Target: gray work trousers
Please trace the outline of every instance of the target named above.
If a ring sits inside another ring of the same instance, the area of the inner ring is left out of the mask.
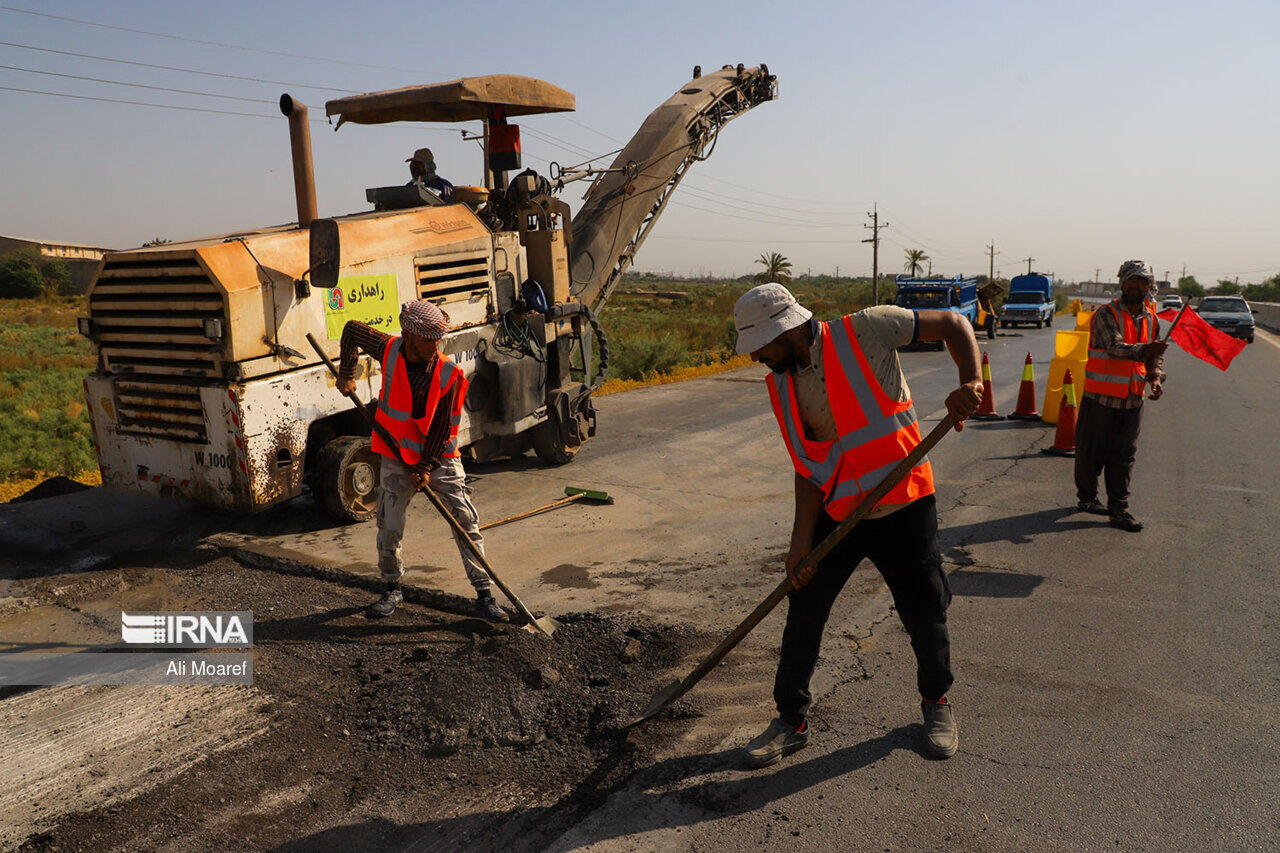
[[[403,574],[402,544],[408,506],[416,491],[410,469],[397,460],[382,456],[377,511],[378,534],[377,539],[378,563],[382,578],[388,582],[398,582]],[[470,499],[470,491],[465,482],[465,474],[460,458],[445,458],[430,474],[428,485],[468,534],[483,555],[483,538],[479,530],[478,514]],[[458,535],[454,534],[468,578],[478,593],[490,590],[491,583],[485,572],[472,556]]]

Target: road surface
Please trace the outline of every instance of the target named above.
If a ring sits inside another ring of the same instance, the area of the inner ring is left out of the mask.
[[[776,849],[1266,849],[1280,837],[1274,709],[1280,698],[1277,574],[1280,461],[1280,343],[1262,332],[1226,374],[1171,350],[1166,397],[1146,407],[1132,509],[1148,526],[1142,534],[1125,534],[1076,511],[1070,460],[1042,455],[1053,427],[1008,421],[971,424],[933,453],[944,551],[955,597],[951,617],[961,753],[949,762],[929,762],[916,750],[919,717],[911,653],[874,568],[860,568],[833,612],[815,682],[814,736],[808,748],[764,772],[742,770],[735,749],[768,724],[782,607],[696,691],[702,712],[653,764],[613,790],[599,808],[567,825],[542,826],[535,847],[562,850],[715,850],[748,845]],[[609,491],[614,506],[574,506],[489,531],[490,561],[536,611],[640,611],[669,622],[727,631],[776,584],[789,533],[792,476],[757,366],[702,379],[600,398],[600,434],[569,467],[546,469],[531,459],[470,468],[483,521],[555,500],[567,484]],[[176,538],[375,577],[373,524],[332,527],[306,499],[246,521],[94,491],[5,509],[0,536],[24,566],[76,572],[128,552],[135,565]],[[408,583],[465,596],[469,591],[454,546],[424,500],[414,506],[405,545]],[[1027,329],[980,342],[990,352],[1000,412],[1012,410],[1026,352],[1033,354],[1042,402],[1054,331]],[[925,430],[937,421],[957,374],[945,353],[911,352],[902,356]],[[473,816],[472,825],[500,827],[511,815],[499,808]],[[426,850],[444,826],[404,827]]]

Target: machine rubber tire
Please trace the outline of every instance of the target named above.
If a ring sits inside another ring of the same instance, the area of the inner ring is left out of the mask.
[[[1044,324],[1045,323],[1041,320],[1037,320],[1036,322],[1035,320],[1035,326],[1038,330],[1039,329],[1043,328]]]
[[[316,458],[316,470],[311,480],[314,498],[324,511],[339,521],[352,522],[364,521],[373,517],[376,511],[377,492],[380,479],[380,456],[372,450],[369,436],[348,436],[335,437],[322,447]]]
[[[571,448],[564,445],[552,423],[546,422],[536,427],[531,434],[532,446],[538,458],[547,464],[559,466],[572,462],[581,446]]]
[[[1052,327],[1053,321],[1053,316],[1052,314],[1045,320],[1045,325],[1048,327]]]
[[[988,317],[985,327],[985,331],[988,339],[996,339],[996,321],[994,317]]]

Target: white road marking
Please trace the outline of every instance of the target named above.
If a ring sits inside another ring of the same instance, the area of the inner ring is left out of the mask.
[[[1259,338],[1280,349],[1280,338],[1271,333],[1266,331],[1259,327],[1255,327],[1255,338]]]

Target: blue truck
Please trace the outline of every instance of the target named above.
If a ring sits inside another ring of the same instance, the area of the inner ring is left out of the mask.
[[[1023,324],[1034,324],[1036,328],[1051,326],[1056,307],[1052,280],[1046,275],[1039,273],[1031,273],[1014,277],[1010,282],[1009,293],[1000,316],[1000,328],[1006,328]]]
[[[900,275],[895,277],[897,292],[894,301],[895,305],[913,310],[941,310],[955,312],[965,317],[976,330],[987,330],[989,337],[994,337],[994,319],[980,304],[977,280],[959,275],[949,279],[920,279]],[[932,342],[939,351],[946,347],[942,341]]]

